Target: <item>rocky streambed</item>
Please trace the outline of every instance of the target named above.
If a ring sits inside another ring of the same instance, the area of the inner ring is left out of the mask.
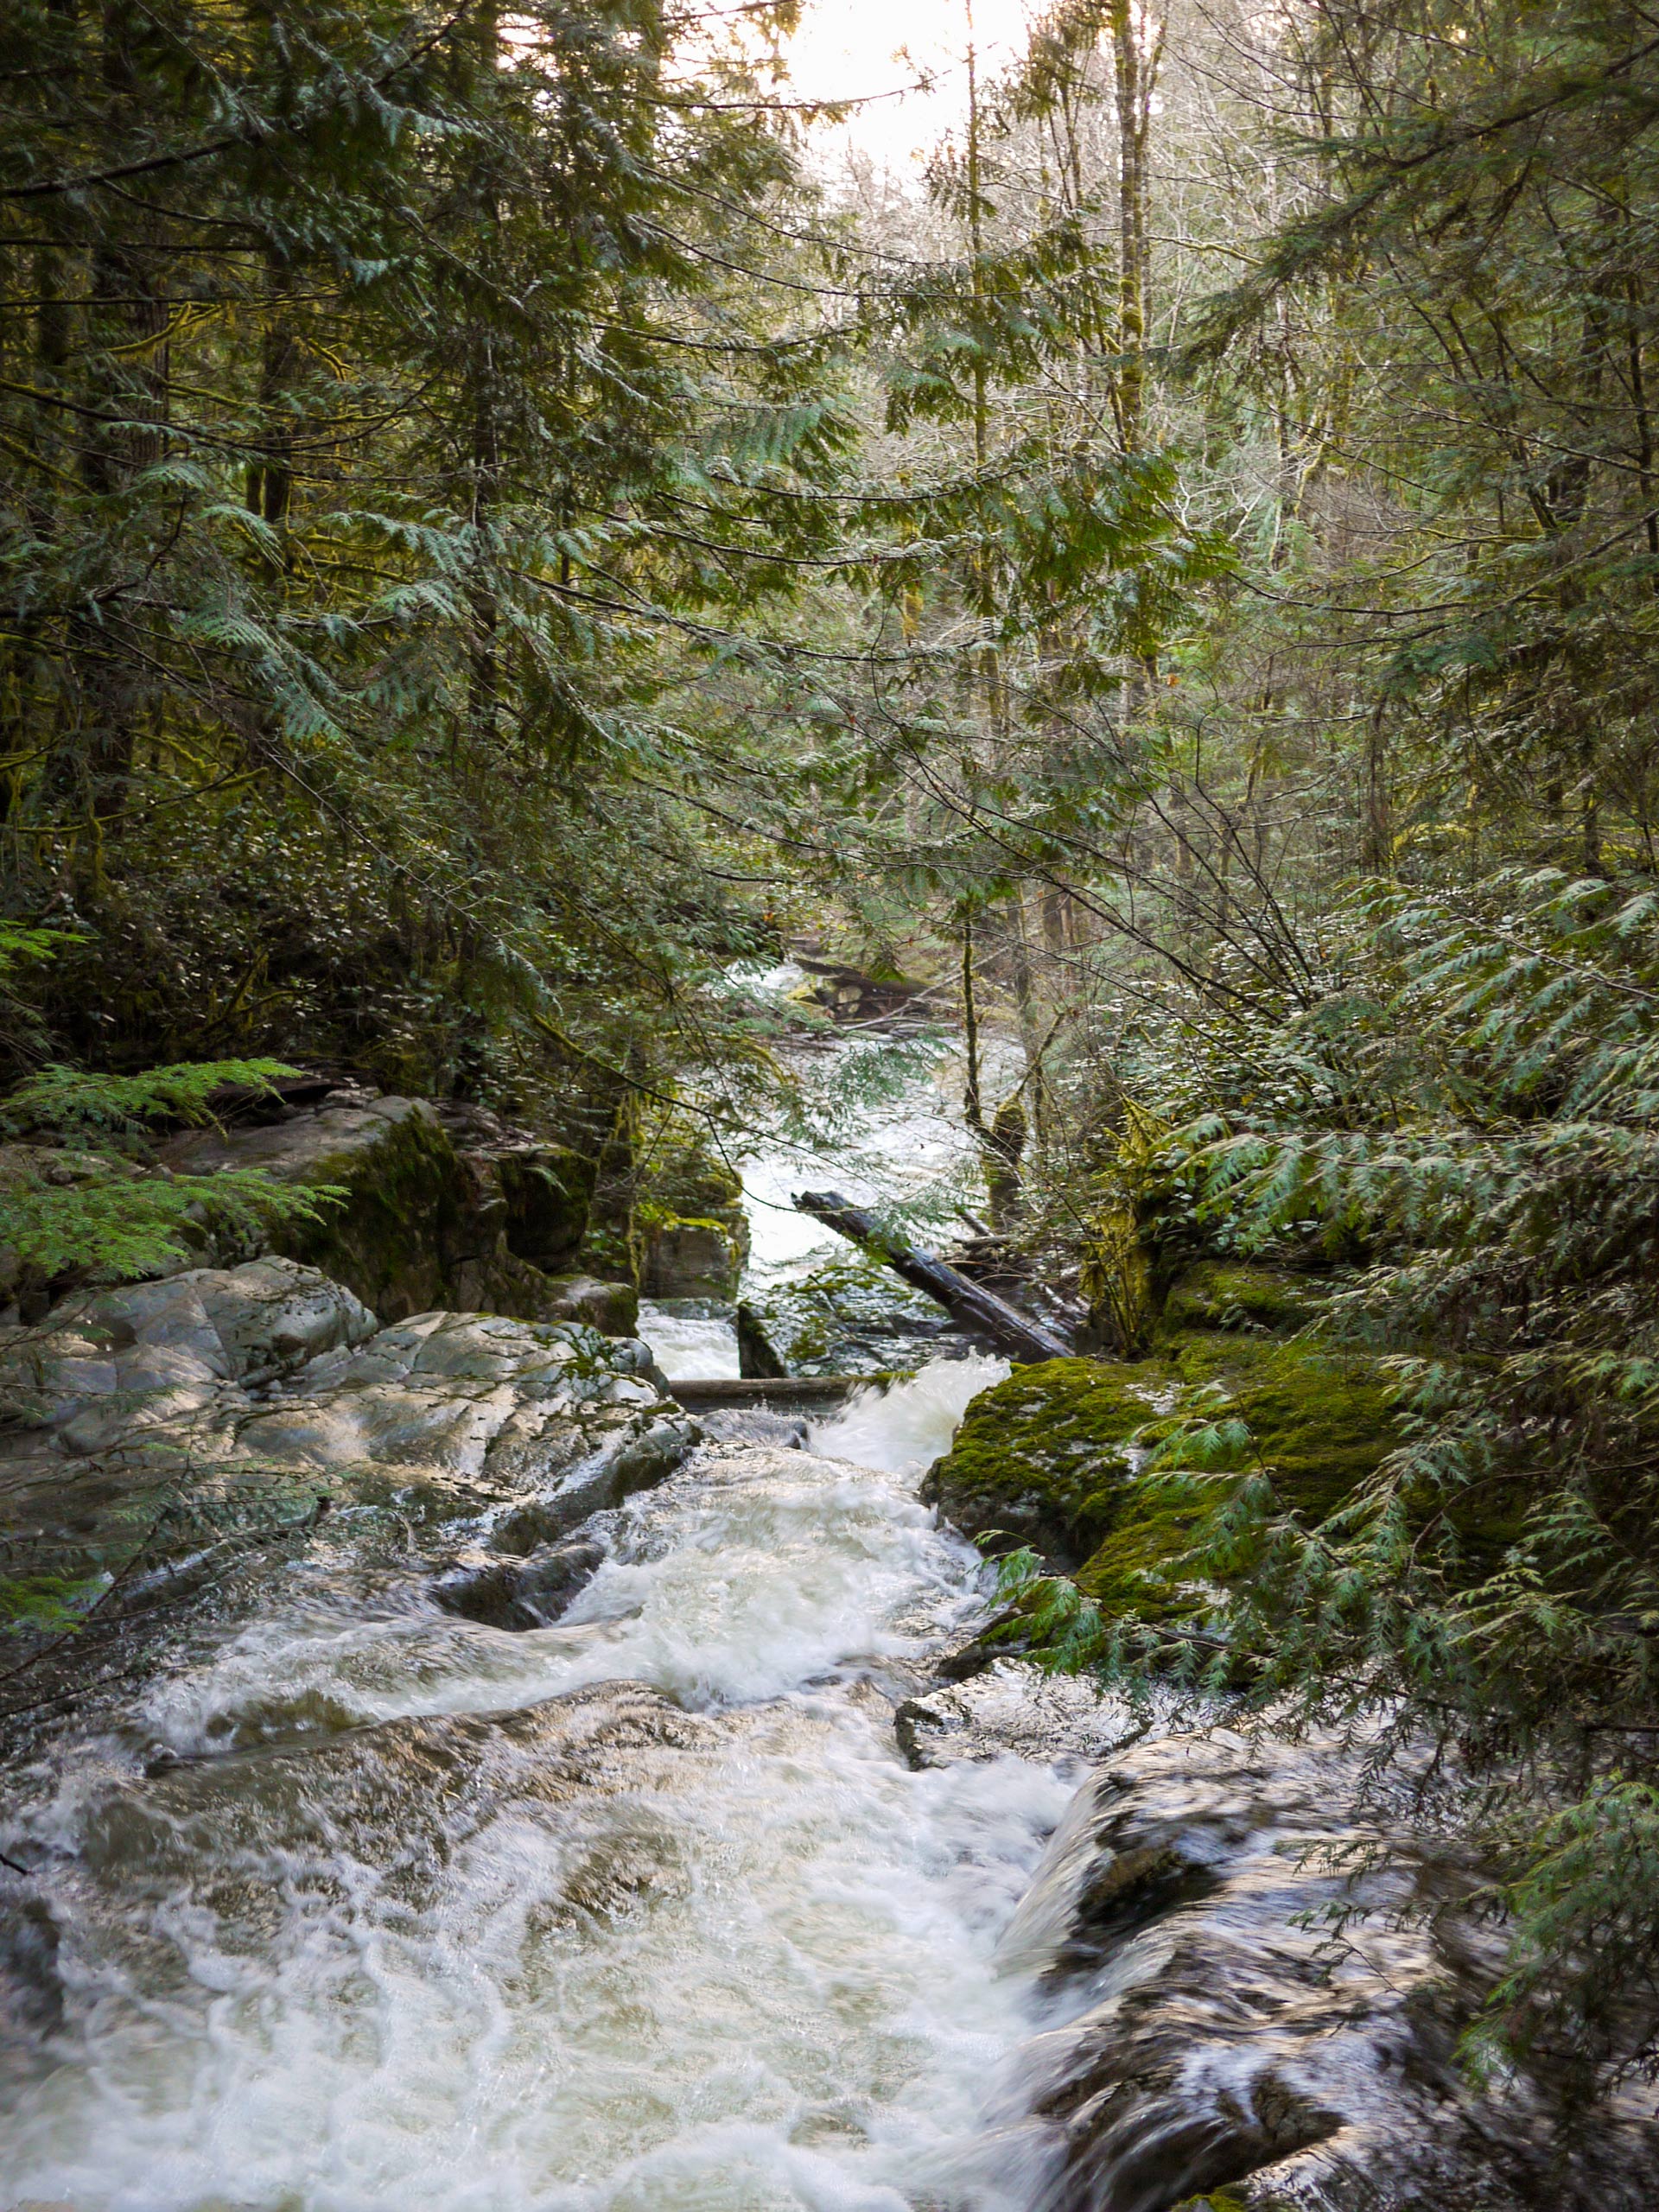
[[[1634,2090],[1563,2134],[1544,2078],[1467,2086],[1454,2044],[1495,1965],[1498,1938],[1478,1912],[1481,1872],[1439,1841],[1409,1784],[1355,1808],[1363,1746],[1285,1741],[1126,1706],[978,1643],[990,1606],[982,1560],[917,1494],[970,1401],[1005,1371],[982,1355],[944,1358],[827,1418],[685,1415],[643,1345],[583,1326],[432,1312],[382,1326],[353,1294],[297,1262],[269,1259],[77,1299],[0,1346],[11,1420],[0,1463],[9,1567],[84,1612],[75,1634],[44,1622],[0,1687],[12,1750],[1,1809],[0,2203],[51,2202],[87,2212],[1637,2212],[1659,2196],[1650,2093]],[[985,1421],[982,1395],[967,1467],[983,1490]],[[1019,1446],[1029,1444],[1031,1388],[1012,1386]]]

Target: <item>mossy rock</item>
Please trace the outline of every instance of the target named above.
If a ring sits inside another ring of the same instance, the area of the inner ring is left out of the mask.
[[[530,1319],[561,1318],[558,1292],[535,1256],[561,1265],[582,1240],[594,1175],[593,1163],[562,1147],[524,1147],[500,1154],[460,1151],[427,1101],[379,1097],[324,1106],[271,1126],[188,1132],[161,1147],[162,1160],[175,1171],[204,1173],[226,1167],[260,1167],[280,1181],[333,1186],[345,1194],[315,1222],[286,1223],[270,1234],[270,1249],[310,1265],[350,1288],[385,1324],[434,1310],[485,1311]]]
[[[1179,1567],[1214,1495],[1167,1478],[1184,1461],[1179,1439],[1184,1428],[1196,1426],[1205,1442],[1195,1441],[1191,1461],[1218,1477],[1262,1465],[1270,1471],[1279,1497],[1308,1523],[1319,1523],[1348,1499],[1401,1440],[1386,1370],[1370,1356],[1302,1343],[1246,1340],[1220,1351],[1213,1340],[1193,1335],[1175,1339],[1171,1349],[1185,1383],[1160,1436],[1160,1471],[1141,1477],[1100,1546],[1077,1572],[1078,1585],[1103,1614],[1167,1622],[1206,1608],[1210,1595],[1184,1578]],[[1220,1424],[1243,1423],[1248,1440],[1218,1446]]]
[[[728,1300],[734,1296],[742,1271],[743,1252],[723,1220],[669,1217],[654,1219],[644,1237],[639,1268],[640,1289],[652,1299],[709,1298]]]
[[[950,1452],[931,1470],[922,1493],[969,1536],[1001,1532],[1001,1549],[1026,1543],[1053,1566],[1074,1573],[1080,1587],[1103,1611],[1160,1620],[1189,1613],[1209,1599],[1181,1577],[1177,1568],[1215,1491],[1170,1480],[1184,1459],[1177,1439],[1195,1429],[1210,1431],[1192,1460],[1222,1477],[1264,1462],[1287,1503],[1315,1522],[1347,1498],[1399,1440],[1384,1371],[1374,1358],[1310,1344],[1192,1332],[1170,1341],[1165,1357],[1129,1363],[1068,1358],[1024,1368],[972,1402]],[[1236,1421],[1246,1424],[1249,1441],[1217,1451],[1217,1427]],[[1160,1471],[1147,1471],[1145,1462],[1160,1446]]]
[[[1192,1332],[1167,1340],[1165,1351],[1189,1388],[1174,1409],[1180,1420],[1240,1419],[1249,1426],[1254,1449],[1237,1461],[1240,1470],[1260,1463],[1270,1469],[1284,1500],[1313,1521],[1322,1519],[1366,1479],[1401,1438],[1388,1370],[1376,1355],[1302,1339],[1287,1343]]]
[[[454,1147],[423,1102],[409,1102],[418,1109],[395,1121],[378,1141],[316,1154],[299,1180],[345,1186],[346,1204],[315,1224],[300,1224],[278,1232],[272,1246],[350,1287],[385,1321],[394,1321],[446,1303],[448,1250],[459,1237],[467,1196]]]
[[[750,1236],[741,1179],[711,1153],[701,1135],[683,1142],[660,1160],[649,1164],[635,1196],[629,1223],[629,1239],[635,1255],[637,1281],[642,1292],[652,1298],[702,1296],[733,1300],[748,1257]]]
[[[505,1238],[508,1252],[551,1274],[558,1274],[580,1249],[588,1227],[597,1171],[596,1162],[566,1147],[544,1145],[500,1155],[493,1163],[494,1177],[506,1206]]]
[[[1023,1367],[972,1402],[949,1452],[931,1469],[921,1494],[965,1534],[976,1537],[1003,1531],[1006,1548],[1027,1543],[1058,1567],[1075,1566],[1086,1558],[1116,1521],[1141,1457],[1132,1443],[1138,1432],[1173,1409],[1183,1392],[1181,1373],[1168,1362],[1112,1363],[1075,1357]]]
[[[222,1166],[261,1167],[280,1181],[341,1188],[345,1198],[316,1222],[285,1224],[271,1236],[271,1249],[314,1267],[350,1288],[385,1322],[443,1306],[452,1259],[462,1244],[472,1192],[451,1137],[426,1102],[388,1097],[360,1104],[331,1105],[271,1127],[188,1133],[162,1147],[162,1160],[179,1172],[211,1173]]]
[[[1197,1330],[1288,1334],[1302,1327],[1317,1314],[1321,1301],[1319,1287],[1306,1277],[1287,1270],[1239,1262],[1205,1261],[1187,1268],[1170,1288],[1160,1320],[1163,1333]]]

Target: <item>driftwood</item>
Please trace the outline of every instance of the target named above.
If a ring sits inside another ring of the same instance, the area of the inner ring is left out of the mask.
[[[1057,1332],[1026,1315],[928,1252],[898,1242],[883,1231],[873,1216],[836,1193],[804,1192],[795,1195],[794,1206],[872,1252],[905,1281],[935,1299],[963,1328],[987,1338],[1015,1360],[1028,1363],[1071,1356],[1072,1348]]]

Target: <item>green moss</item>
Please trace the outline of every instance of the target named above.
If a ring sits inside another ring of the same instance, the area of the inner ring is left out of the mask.
[[[1140,1457],[1133,1445],[1138,1432],[1173,1408],[1182,1393],[1179,1371],[1164,1361],[1119,1363],[1072,1357],[1024,1367],[972,1402],[950,1450],[929,1473],[922,1494],[965,1533],[977,1536],[997,1529],[1063,1566],[1085,1557],[1116,1520]]]
[[[448,1256],[457,1241],[465,1207],[460,1162],[446,1131],[428,1114],[409,1114],[372,1146],[322,1154],[306,1163],[304,1181],[344,1186],[346,1201],[316,1224],[291,1225],[272,1239],[272,1249],[315,1267],[350,1288],[385,1322],[444,1305]]]
[[[1317,1313],[1320,1302],[1319,1288],[1306,1277],[1284,1270],[1241,1263],[1209,1261],[1191,1267],[1178,1279],[1168,1294],[1162,1316],[1162,1331],[1202,1330],[1288,1333],[1300,1328]]]
[[[1384,1372],[1375,1359],[1312,1344],[1195,1331],[1171,1339],[1165,1358],[1124,1364],[1072,1358],[1023,1369],[973,1402],[950,1452],[931,1471],[923,1493],[970,1535],[1004,1532],[1002,1548],[1026,1543],[1054,1565],[1074,1569],[1078,1587],[1105,1617],[1169,1622],[1210,1608],[1213,1594],[1192,1583],[1180,1567],[1218,1491],[1173,1479],[1184,1466],[1223,1477],[1264,1463],[1285,1503],[1316,1522],[1347,1498],[1399,1440]]]
[[[1348,1499],[1400,1440],[1385,1371],[1374,1358],[1305,1344],[1249,1340],[1219,1356],[1213,1340],[1182,1338],[1172,1347],[1186,1384],[1160,1439],[1158,1471],[1140,1478],[1110,1533],[1078,1572],[1079,1586],[1103,1612],[1162,1622],[1189,1615],[1209,1601],[1179,1571],[1215,1491],[1196,1493],[1167,1480],[1167,1472],[1187,1465],[1217,1473],[1266,1466],[1281,1500],[1309,1522],[1319,1522]]]
[[[595,1162],[567,1147],[543,1145],[529,1153],[505,1154],[496,1162],[496,1179],[507,1208],[505,1241],[512,1255],[556,1273],[580,1249],[587,1230],[597,1172]]]

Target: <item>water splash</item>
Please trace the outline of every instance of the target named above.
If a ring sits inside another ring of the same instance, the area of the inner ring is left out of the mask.
[[[855,1391],[838,1414],[809,1427],[809,1447],[815,1452],[894,1475],[919,1476],[948,1447],[970,1400],[1011,1373],[1010,1363],[1001,1357],[976,1352],[961,1359],[936,1359],[912,1376],[883,1390],[875,1386]]]
[[[984,1360],[945,1362],[821,1425],[817,1455],[758,1445],[710,1448],[674,1480],[599,1522],[610,1556],[560,1624],[514,1636],[406,1605],[378,1616],[287,1599],[193,1671],[150,1691],[144,1731],[192,1762],[149,1774],[110,1748],[60,1782],[50,1827],[70,1861],[55,1901],[66,1936],[70,2011],[57,2064],[0,2119],[0,2163],[13,2197],[66,2201],[83,2212],[902,2212],[921,2202],[964,2212],[1016,2212],[1033,2202],[1031,2171],[986,2168],[979,2126],[985,2082],[1030,2030],[1027,1989],[998,1970],[994,1951],[1071,1792],[1066,1773],[1020,1758],[914,1774],[895,1755],[889,1702],[868,1681],[868,1663],[902,1664],[977,1609],[977,1560],[919,1507],[903,1476],[943,1447],[969,1395],[1005,1370]]]
[[[640,1302],[637,1332],[649,1347],[664,1376],[671,1380],[737,1378],[741,1373],[735,1323],[728,1315],[703,1314],[670,1311],[648,1300]]]

